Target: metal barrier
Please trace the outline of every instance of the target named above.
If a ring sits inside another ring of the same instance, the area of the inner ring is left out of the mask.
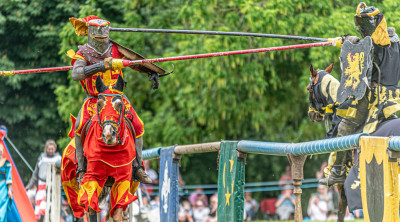
[[[386,206],[390,205],[395,207],[374,206],[371,202],[369,208],[365,207],[366,221],[399,221],[398,208],[399,199],[398,184],[398,178],[389,175],[398,175],[398,169],[397,160],[400,156],[397,151],[400,150],[400,137],[384,138],[377,138],[371,137],[367,134],[356,134],[343,137],[299,143],[280,143],[249,141],[226,141],[180,146],[162,147],[143,151],[143,159],[160,158],[160,179],[159,183],[160,201],[160,221],[177,221],[179,161],[182,155],[207,152],[219,152],[218,201],[218,221],[243,221],[244,192],[245,176],[245,160],[248,154],[259,154],[287,156],[292,169],[292,178],[294,182],[295,206],[295,221],[302,221],[301,194],[301,188],[303,177],[303,168],[307,155],[325,153],[348,150],[360,146],[364,151],[360,158],[361,162],[360,170],[365,172],[361,173],[363,206],[367,206],[367,188],[373,190],[368,196],[383,200]],[[375,172],[377,168],[373,165],[368,168],[362,162],[369,163],[372,156],[384,163],[384,169],[380,175],[385,175],[385,180],[375,179],[375,175],[368,171]],[[379,197],[373,188],[368,188],[367,173],[369,177],[368,181],[373,181],[377,184],[391,184],[376,188],[383,190],[384,196]],[[388,156],[386,152],[381,152],[389,146],[392,149]]]
[[[358,134],[328,139],[307,142],[299,143],[280,143],[266,142],[246,141],[246,140],[238,142],[238,150],[242,152],[260,154],[285,156],[291,154],[297,156],[306,155],[319,154],[342,151],[350,149],[354,146],[359,146],[359,138],[362,136],[366,136],[369,134],[364,133]]]

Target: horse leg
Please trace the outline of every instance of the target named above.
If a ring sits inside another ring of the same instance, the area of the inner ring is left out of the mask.
[[[93,210],[93,209],[89,207],[89,222],[97,222],[97,212]]]
[[[345,194],[344,185],[338,185],[339,197],[338,214],[337,222],[343,222],[344,220],[345,215],[347,210],[347,199]]]
[[[116,208],[112,216],[113,221],[116,222],[123,222],[123,208]]]

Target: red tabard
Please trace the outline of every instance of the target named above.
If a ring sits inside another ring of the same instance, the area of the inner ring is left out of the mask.
[[[134,138],[128,132],[128,128],[125,127],[124,131],[122,135],[120,135],[122,143],[121,145],[112,146],[104,144],[102,136],[102,130],[100,126],[96,114],[92,121],[92,126],[88,131],[84,144],[84,154],[88,161],[101,161],[107,164],[112,167],[118,167],[126,165],[131,163],[136,157],[136,153],[134,152],[135,144]]]

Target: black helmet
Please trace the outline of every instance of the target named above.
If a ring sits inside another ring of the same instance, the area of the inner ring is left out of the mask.
[[[357,26],[357,31],[363,38],[366,36],[370,36],[374,33],[376,28],[382,20],[383,18],[383,14],[376,8],[372,6],[368,7],[366,5],[363,1],[358,5],[356,13],[354,17],[356,28]]]

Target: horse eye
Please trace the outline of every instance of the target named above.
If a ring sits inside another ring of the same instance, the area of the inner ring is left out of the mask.
[[[104,101],[100,99],[100,101],[99,99],[97,103],[98,109],[102,109],[102,108],[104,105]]]
[[[120,100],[116,100],[114,104],[113,105],[115,109],[120,110],[121,110],[122,106],[122,101]]]

